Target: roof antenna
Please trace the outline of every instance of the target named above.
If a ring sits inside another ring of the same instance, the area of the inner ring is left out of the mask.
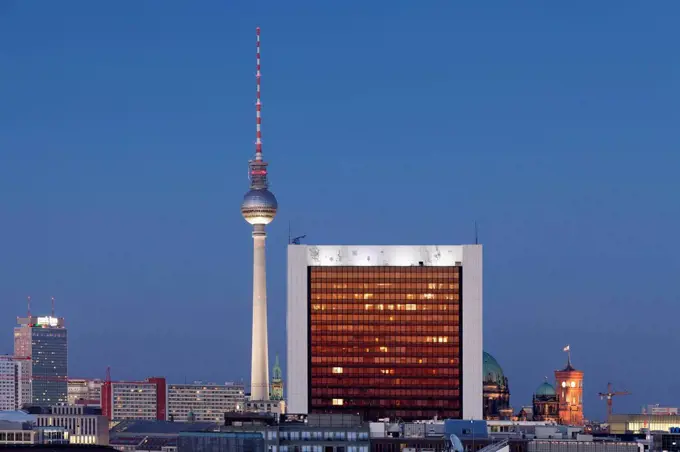
[[[292,237],[291,226],[290,220],[289,222],[289,229],[288,233],[289,237],[288,236],[289,243],[288,241],[289,244],[300,245],[300,241],[306,237],[306,235],[296,236],[298,237]]]
[[[261,84],[260,77],[261,79],[260,66],[260,27],[256,27],[256,34],[257,38],[256,45],[256,151],[255,160],[262,161],[261,122]]]
[[[55,298],[53,297],[51,297],[51,316],[54,317],[55,317]]]
[[[479,244],[478,227],[476,219],[474,222],[475,246]]]
[[[27,298],[27,316],[30,322],[31,314],[31,298],[29,295]]]

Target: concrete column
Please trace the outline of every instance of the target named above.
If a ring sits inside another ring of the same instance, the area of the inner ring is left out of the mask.
[[[263,225],[254,225],[253,234],[254,250],[253,283],[253,308],[252,341],[251,382],[251,400],[269,400],[269,378],[268,355],[267,316],[266,275],[265,246],[266,234]]]

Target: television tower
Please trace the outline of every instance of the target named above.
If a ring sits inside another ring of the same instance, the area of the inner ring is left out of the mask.
[[[267,172],[267,164],[262,157],[261,123],[260,54],[260,28],[256,27],[256,131],[255,154],[254,159],[249,161],[250,190],[245,194],[241,207],[241,212],[246,221],[253,226],[253,243],[254,247],[253,262],[253,303],[251,381],[251,400],[258,401],[269,400],[268,336],[267,331],[266,263],[265,256],[265,241],[266,237],[265,226],[273,220],[276,214],[278,205],[276,198],[268,189]]]

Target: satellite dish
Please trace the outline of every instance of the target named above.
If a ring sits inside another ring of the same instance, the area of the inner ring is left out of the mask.
[[[450,439],[452,451],[457,452],[464,452],[464,448],[462,443],[458,437],[454,434],[450,434]]]

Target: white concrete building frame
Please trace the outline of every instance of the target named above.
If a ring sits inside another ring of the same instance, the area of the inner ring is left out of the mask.
[[[452,266],[459,265],[463,266],[462,303],[462,406],[464,419],[482,419],[483,341],[483,258],[481,245],[376,246],[326,245],[289,245],[287,259],[287,406],[288,413],[307,414],[309,408],[308,391],[309,384],[308,343],[309,328],[308,266]]]

